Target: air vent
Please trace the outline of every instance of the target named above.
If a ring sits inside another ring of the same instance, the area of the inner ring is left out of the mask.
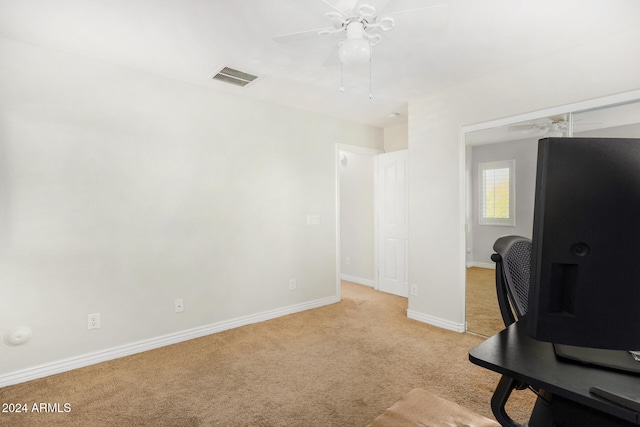
[[[243,87],[249,84],[258,78],[256,76],[240,71],[228,67],[224,67],[213,76],[212,75],[212,79],[221,81],[235,85]]]

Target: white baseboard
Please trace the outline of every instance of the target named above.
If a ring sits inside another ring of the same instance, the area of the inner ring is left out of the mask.
[[[466,331],[464,324],[460,324],[428,315],[411,310],[407,310],[407,317],[411,319],[415,320],[435,326],[445,329],[461,333]]]
[[[467,263],[467,268],[472,267],[477,267],[482,268],[491,269],[495,270],[495,263],[491,263],[479,262],[474,261],[472,262]]]
[[[375,288],[375,281],[370,279],[365,279],[357,277],[344,274],[340,275],[341,280],[343,280],[358,284],[369,286]]]
[[[340,302],[338,295],[326,298],[233,319],[169,334],[83,355],[73,357],[6,374],[0,375],[0,388],[72,370],[134,354],[193,339],[239,327],[272,319],[283,316]]]

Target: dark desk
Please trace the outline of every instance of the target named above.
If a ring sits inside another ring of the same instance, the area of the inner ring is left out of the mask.
[[[531,339],[526,333],[526,317],[471,350],[468,357],[472,363],[526,383],[536,388],[545,390],[554,396],[572,403],[579,408],[590,409],[615,417],[615,421],[620,421],[620,425],[640,425],[640,413],[589,393],[590,387],[597,386],[636,399],[640,399],[640,376],[587,366],[557,359],[552,344]]]

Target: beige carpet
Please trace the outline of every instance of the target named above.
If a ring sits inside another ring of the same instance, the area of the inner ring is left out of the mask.
[[[468,331],[488,337],[493,336],[504,328],[504,324],[500,312],[496,295],[495,274],[495,270],[475,267],[467,268],[466,283],[466,318]]]
[[[501,427],[496,421],[482,416],[467,408],[437,396],[421,388],[416,388],[405,395],[397,402],[376,418],[368,427]]]
[[[483,340],[477,336],[447,331],[406,318],[407,300],[358,285],[343,283],[343,302],[328,306],[240,328],[42,379],[0,389],[0,403],[26,403],[29,408],[37,402],[69,404],[70,413],[54,413],[0,414],[0,425],[23,426],[364,426],[412,389],[419,387],[490,417],[489,399],[500,377],[468,362],[468,350]],[[523,421],[533,405],[532,392],[517,392],[511,413]]]

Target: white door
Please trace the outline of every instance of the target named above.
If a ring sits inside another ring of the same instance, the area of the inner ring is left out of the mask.
[[[376,201],[377,205],[378,239],[377,245],[379,290],[408,298],[408,283],[407,252],[408,248],[407,203],[407,150],[393,152],[377,155],[377,188]]]

